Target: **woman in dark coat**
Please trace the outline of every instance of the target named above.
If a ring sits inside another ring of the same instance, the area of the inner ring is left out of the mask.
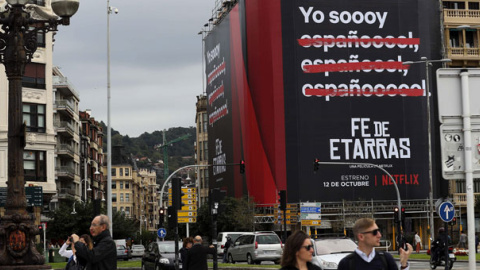
[[[279,270],[321,270],[318,266],[311,264],[312,256],[314,251],[312,242],[309,236],[305,232],[301,231],[296,231],[290,236],[288,238],[285,244],[281,264],[282,268]]]
[[[182,265],[186,265],[186,261],[188,249],[189,249],[192,247],[193,243],[193,239],[192,237],[188,237],[184,239],[182,248],[179,250],[181,257]]]

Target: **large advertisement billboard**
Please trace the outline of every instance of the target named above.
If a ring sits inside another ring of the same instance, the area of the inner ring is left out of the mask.
[[[241,159],[246,160],[246,175],[240,177],[235,167],[211,170],[210,186],[225,189],[230,196],[251,195],[259,203],[276,203],[278,190],[287,189],[289,202],[310,201],[333,201],[366,199],[395,200],[396,196],[392,181],[386,173],[364,163],[373,163],[388,171],[398,184],[402,199],[426,199],[429,191],[427,118],[425,69],[423,65],[404,65],[405,61],[419,60],[422,56],[428,59],[441,59],[439,15],[437,1],[401,0],[363,1],[341,0],[331,1],[323,0],[283,0],[255,1],[245,0],[240,2],[207,37],[205,50],[209,124],[209,161],[214,164],[219,162],[236,163]],[[353,163],[349,165],[321,165],[316,173],[313,169],[314,158],[324,162]]]

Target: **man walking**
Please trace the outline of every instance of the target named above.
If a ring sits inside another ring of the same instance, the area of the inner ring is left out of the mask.
[[[393,270],[398,268],[391,254],[387,252],[376,252],[374,247],[380,247],[381,232],[374,220],[369,218],[361,218],[354,223],[353,232],[358,242],[358,247],[354,252],[341,260],[338,266],[338,270],[345,270],[354,269],[358,270],[375,269],[380,269]],[[399,249],[400,255],[400,270],[409,270],[408,259],[413,250],[413,247],[407,243],[407,251],[401,248]]]
[[[108,216],[104,215],[100,215],[95,217],[91,223],[90,232],[94,241],[94,246],[92,250],[88,249],[88,247],[79,241],[79,236],[75,234],[71,236],[73,240],[76,251],[76,256],[88,262],[86,269],[89,270],[117,270],[117,264],[116,245],[112,238],[109,230],[108,230],[110,222]]]
[[[187,264],[183,266],[183,270],[208,270],[207,259],[207,254],[215,255],[216,251],[212,244],[210,247],[201,246],[203,241],[201,236],[197,235],[194,239],[194,243],[192,247],[188,250],[187,255]]]

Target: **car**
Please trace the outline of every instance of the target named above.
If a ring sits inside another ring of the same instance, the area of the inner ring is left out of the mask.
[[[144,253],[145,249],[146,248],[142,245],[132,245],[131,251],[131,255],[134,257],[142,257]]]
[[[263,261],[272,261],[276,264],[279,264],[283,253],[283,245],[277,234],[273,232],[256,232],[252,233],[246,233],[238,237],[233,244],[228,250],[227,258],[229,263],[233,263],[243,261],[245,261],[249,264],[259,264]]]
[[[175,269],[175,241],[159,241],[157,242],[152,242],[148,244],[145,251],[143,257],[142,255],[141,268],[143,270],[165,270],[167,269],[171,270]],[[180,254],[178,254],[179,265],[179,269],[182,269],[182,264]],[[182,246],[182,242],[178,243],[179,250]]]
[[[131,258],[131,255],[129,250],[126,246],[122,245],[117,245],[116,250],[117,248],[117,259],[122,259],[126,261],[130,258]]]
[[[314,250],[312,259],[312,263],[318,266],[323,270],[330,269],[337,269],[339,264],[340,260],[352,253],[357,248],[357,244],[349,238],[343,237],[337,237],[333,238],[326,238],[312,239],[312,243]]]
[[[227,236],[230,236],[232,243],[236,241],[235,240],[241,235],[246,233],[244,232],[219,232],[217,238],[217,253],[219,256],[223,256],[225,246],[224,246],[227,240]]]

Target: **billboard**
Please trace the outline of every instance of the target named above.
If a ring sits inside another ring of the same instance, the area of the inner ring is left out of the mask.
[[[220,52],[227,66],[223,81],[223,99],[231,106],[228,114],[221,115],[225,123],[218,121],[209,126],[209,149],[217,155],[231,150],[231,163],[244,158],[246,162],[246,179],[239,178],[236,170],[227,168],[223,177],[216,177],[214,173],[210,183],[214,185],[222,181],[235,195],[244,194],[252,195],[258,203],[273,203],[277,201],[276,191],[287,189],[288,202],[311,201],[332,201],[365,199],[392,200],[397,199],[390,178],[382,171],[361,163],[373,163],[388,171],[398,183],[402,199],[425,199],[429,193],[425,71],[423,65],[404,65],[403,62],[418,60],[422,57],[440,59],[439,15],[436,1],[403,0],[361,1],[344,0],[332,1],[287,0],[253,1],[240,1],[235,9],[209,35],[206,43],[207,77],[216,69],[208,61],[209,54],[219,44],[231,45]],[[327,162],[345,162],[354,164],[321,166],[318,172],[314,173],[312,164],[315,158]],[[225,104],[218,101],[209,107],[209,115],[217,118],[216,110]],[[216,96],[214,86],[207,86],[207,97]],[[223,152],[217,151],[220,138]]]

